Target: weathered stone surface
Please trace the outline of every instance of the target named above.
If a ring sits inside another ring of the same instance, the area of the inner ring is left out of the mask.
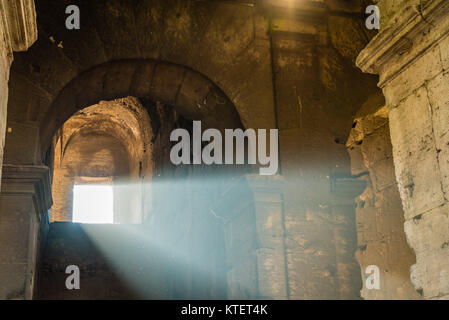
[[[449,119],[449,99],[448,95],[449,89],[449,73],[442,73],[427,84],[429,100],[431,107],[433,126],[433,131],[435,138],[435,145],[441,178],[442,188],[447,202],[449,192],[449,125],[448,127]]]
[[[6,144],[4,158],[4,163],[15,164],[27,164],[25,165],[40,164],[39,136],[39,128],[34,125],[33,123],[29,124],[10,122],[8,123],[9,131],[6,137]]]
[[[105,98],[107,99],[122,98],[128,95],[135,71],[136,65],[133,63],[117,63],[111,65],[107,70],[106,75],[104,79],[103,86],[104,90],[103,93]]]
[[[448,262],[449,256],[448,231],[449,221],[447,205],[433,209],[425,214],[419,219],[413,219],[406,221],[405,226],[408,241],[416,253],[417,261],[412,270],[412,280],[416,288],[422,291],[424,298],[436,298],[446,296],[449,291],[449,283],[448,279],[449,271],[449,266]]]
[[[328,19],[328,27],[330,40],[334,47],[338,50],[341,55],[354,61],[361,50],[366,46],[367,42],[366,36],[364,32],[360,27],[360,19],[344,16],[330,16]]]
[[[25,51],[36,41],[37,37],[36,15],[34,7],[34,0],[28,0],[8,1],[2,0],[0,3],[0,90],[0,171],[1,171],[3,160],[3,151],[5,143],[6,119],[7,114],[8,92],[8,82],[10,74],[10,65],[13,60],[12,51]]]
[[[389,38],[375,42],[383,53],[361,60],[376,60],[376,67],[368,69],[379,72],[388,107],[356,114],[366,103],[371,104],[381,96],[375,86],[376,78],[362,74],[354,68],[355,57],[370,38],[363,21],[365,2],[332,0],[304,1],[263,1],[252,3],[237,1],[161,1],[143,0],[133,6],[124,0],[81,2],[82,29],[76,32],[63,29],[65,2],[39,0],[40,39],[30,52],[16,56],[10,83],[9,138],[6,158],[18,163],[37,163],[51,159],[54,148],[44,157],[55,132],[60,129],[62,143],[58,147],[74,169],[61,172],[56,164],[54,171],[53,192],[65,205],[53,207],[56,219],[70,220],[71,194],[67,188],[74,184],[73,171],[83,175],[153,175],[154,183],[145,183],[144,192],[157,185],[155,199],[144,199],[148,207],[143,214],[172,268],[157,285],[169,288],[162,296],[171,298],[226,297],[241,298],[358,299],[366,265],[375,264],[381,268],[381,291],[361,290],[362,297],[394,299],[419,298],[409,281],[409,266],[415,261],[403,234],[403,217],[395,175],[396,171],[407,219],[416,220],[430,214],[447,202],[448,187],[447,108],[447,48],[446,29],[435,33],[438,23],[429,12],[427,4],[442,0],[426,1],[422,13],[428,23],[423,23],[418,6],[406,11],[413,24],[401,24],[401,19],[391,20],[404,28],[405,35],[392,30],[394,23],[389,25]],[[261,191],[252,185],[221,208],[226,213],[209,212],[223,191],[208,181],[215,179],[217,170],[202,166],[173,166],[170,162],[170,130],[188,126],[192,120],[203,120],[203,127],[280,129],[280,171],[286,182],[280,190]],[[104,108],[78,110],[102,100],[129,95],[137,96],[149,113],[155,135],[144,139],[135,138],[138,125],[123,127],[129,115],[113,115]],[[425,254],[422,249],[416,265],[416,283],[435,283],[437,269],[427,268]],[[417,2],[380,0],[381,12],[386,18],[402,6]],[[63,281],[62,260],[57,260],[48,275],[47,283]],[[447,298],[445,269],[439,292],[427,291],[424,297]],[[93,296],[101,296],[101,282],[116,277],[90,278]],[[49,285],[49,297],[72,298],[76,296]],[[347,196],[366,184],[368,189],[357,199],[356,218],[353,198]],[[346,197],[332,189],[336,180],[346,191]],[[75,113],[78,119],[64,128],[60,126]],[[391,149],[388,126],[388,108],[393,145]],[[62,246],[53,252],[58,258],[67,247]],[[0,82],[0,90],[7,88],[7,77]],[[92,249],[81,246],[80,252],[90,254]],[[118,297],[117,288],[110,288],[112,297]],[[222,235],[223,218],[226,222],[226,233]],[[418,243],[429,241],[430,232]],[[95,265],[101,271],[110,272],[102,265]],[[398,45],[390,51],[391,41]],[[361,273],[354,257],[356,251]],[[154,171],[145,171],[153,163]],[[84,267],[89,273],[96,268]],[[358,179],[350,174],[363,174]]]
[[[443,70],[441,63],[439,48],[435,46],[435,48],[425,53],[421,58],[417,60],[409,67],[405,70],[399,73],[395,79],[388,85],[384,87],[383,91],[385,95],[386,101],[389,107],[392,108],[396,107],[399,103],[420,87],[422,86],[423,81],[427,81],[433,78]]]
[[[143,196],[141,190],[135,190],[133,194],[128,193],[132,185],[127,188],[120,185],[120,180],[127,179],[121,183],[130,184],[146,176],[150,178],[155,167],[150,152],[146,153],[146,149],[151,150],[152,133],[149,116],[136,98],[128,97],[108,102],[103,101],[99,104],[88,107],[77,113],[64,123],[62,128],[54,138],[53,181],[53,191],[54,205],[52,209],[52,221],[72,221],[73,197],[73,188],[75,184],[90,183],[89,178],[95,180],[96,176],[104,179],[98,183],[118,184],[115,187],[114,223],[142,223],[142,209],[141,205]]]
[[[356,211],[358,247],[356,256],[361,268],[363,287],[361,291],[362,297],[366,299],[420,299],[419,295],[414,289],[410,280],[410,266],[415,262],[415,258],[406,241],[403,228],[404,218],[404,213],[396,182],[388,121],[388,110],[386,106],[382,106],[384,101],[370,98],[356,116],[355,124],[348,139],[347,145],[350,150],[352,173],[360,173],[361,169],[370,174],[359,178],[368,181],[367,189],[356,199],[357,205]],[[369,274],[364,273],[369,264],[379,266],[380,274],[380,290],[370,290],[366,287],[365,282]],[[363,161],[362,168],[359,162]]]
[[[49,221],[47,212],[51,205],[50,184],[49,168],[41,166],[25,166],[3,165],[2,190],[0,197],[0,258],[2,262],[0,266],[0,276],[2,280],[2,285],[0,289],[0,299],[32,299],[35,295],[37,289],[35,285]]]
[[[132,82],[130,86],[130,91],[131,95],[136,96],[145,96],[150,90],[151,84],[156,64],[157,65],[156,61],[152,60],[144,60],[139,63],[136,67],[134,75]]]
[[[409,6],[415,6],[418,8],[423,3],[428,0],[423,1],[419,0],[378,0],[374,2],[379,6],[381,21],[381,28],[385,28],[390,24],[394,24],[398,18],[394,15],[401,11],[402,8]]]
[[[20,0],[12,2],[6,0],[2,0],[0,6],[2,13],[2,21],[3,19],[2,29],[7,33],[5,36],[10,45],[6,46],[14,51],[25,51],[35,42],[37,38],[36,15],[34,3],[34,0]]]
[[[439,46],[442,64],[443,67],[445,71],[449,70],[449,37],[446,36],[441,42]]]
[[[138,69],[143,63],[148,66],[157,62],[150,60],[129,60],[112,62],[98,66],[82,74],[67,85],[54,100],[47,113],[40,115],[46,117],[42,121],[49,124],[41,128],[40,135],[41,150],[47,150],[51,140],[56,131],[71,115],[79,110],[103,99],[107,100],[126,97],[129,92],[139,92],[141,98],[151,98],[158,102],[174,106],[179,113],[187,119],[202,120],[205,127],[222,128],[233,128],[242,126],[236,108],[219,88],[198,72],[194,77],[202,79],[196,83],[201,85],[200,92],[209,91],[200,108],[196,102],[197,95],[182,91],[182,86],[186,73],[195,73],[184,67],[166,63],[159,64],[160,71],[155,70],[150,73],[151,78],[147,79],[149,85],[140,84],[136,90],[129,87],[137,81],[145,81],[145,79],[136,80],[140,74]],[[180,101],[175,104],[177,96]]]
[[[83,13],[83,25],[81,29],[73,32],[59,26],[64,23],[61,18],[64,5],[60,3],[54,5],[52,1],[40,1],[37,9],[43,11],[42,36],[29,56],[19,56],[14,65],[17,71],[27,75],[33,82],[40,83],[53,93],[53,89],[60,90],[74,78],[91,68],[108,61],[130,59],[152,59],[164,61],[194,69],[213,81],[236,106],[245,126],[260,128],[274,127],[272,80],[269,51],[269,42],[265,34],[254,34],[260,30],[266,31],[266,22],[253,8],[235,3],[216,3],[171,1],[159,2],[144,0],[135,7],[128,3],[100,1],[95,3],[83,3],[80,8]],[[258,106],[259,113],[255,116],[249,112],[254,105]],[[44,61],[43,52],[51,52],[51,59]],[[28,70],[38,67],[42,70],[31,75]],[[11,109],[20,108],[20,104],[13,103]],[[48,39],[54,35],[55,44]],[[59,42],[62,42],[62,48],[58,47]],[[121,80],[115,84],[121,86]],[[43,113],[48,108],[42,107]],[[44,114],[43,119],[49,118]],[[234,23],[230,24],[230,18]]]
[[[449,9],[448,2],[439,0],[429,0],[424,2],[410,1],[396,2],[401,13],[371,42],[358,59],[359,64],[364,70],[380,73],[381,79],[380,85],[385,93],[387,104],[390,108],[390,125],[396,174],[405,214],[405,230],[408,242],[416,255],[416,264],[412,267],[411,277],[415,288],[426,298],[438,299],[447,296],[447,255],[443,248],[448,227],[447,214],[447,149],[445,145],[447,128],[447,79],[444,73],[447,67],[446,50],[446,36],[449,31],[447,16]],[[395,1],[380,1],[381,5],[392,5]],[[403,9],[403,5],[416,5]]]
[[[444,200],[443,193],[441,189],[440,176],[431,115],[430,108],[425,88],[420,88],[416,93],[411,95],[398,106],[390,112],[390,126],[395,162],[395,169],[405,213],[406,220],[407,220],[443,204]]]

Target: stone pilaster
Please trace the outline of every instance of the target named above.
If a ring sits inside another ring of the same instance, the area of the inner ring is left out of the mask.
[[[49,168],[42,166],[17,166],[4,164],[3,169],[2,190],[0,197],[0,299],[32,299],[34,294],[37,266],[39,262],[40,254],[49,224],[49,218],[48,211],[51,205],[50,181],[49,176]]]
[[[37,38],[37,29],[35,8],[34,4],[34,0],[0,0],[0,173],[3,160],[3,152],[5,137],[7,111],[9,74],[10,66],[13,60],[13,51],[24,51],[32,45]]]
[[[411,269],[411,279],[416,289],[427,299],[449,298],[449,200],[449,21],[449,2],[445,0],[430,0],[422,3],[422,6],[408,6],[399,11],[359,55],[357,65],[365,72],[379,74],[380,78],[379,85],[385,96],[390,115],[390,128],[396,176],[404,210],[407,241],[416,254],[416,263]]]
[[[361,194],[367,185],[365,180],[348,177],[340,177],[338,178],[331,178],[331,191],[333,195],[332,207],[331,208],[333,238],[333,242],[335,246],[335,259],[336,279],[339,297],[342,300],[355,300],[360,299],[360,292],[362,288],[361,278],[357,276],[360,274],[360,268],[355,258],[355,254],[357,249],[357,235],[354,198]]]
[[[285,228],[283,214],[283,200],[281,190],[283,180],[281,176],[269,176],[247,175],[230,187],[222,196],[219,202],[211,211],[221,218],[224,224],[227,268],[228,299],[288,299],[288,279],[286,262],[285,239]]]

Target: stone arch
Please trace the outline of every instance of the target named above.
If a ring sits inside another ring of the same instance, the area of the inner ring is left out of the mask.
[[[154,168],[151,152],[152,147],[151,142],[153,135],[149,116],[137,98],[129,97],[112,101],[102,101],[98,104],[90,106],[74,114],[59,128],[53,139],[52,148],[53,156],[53,193],[54,203],[52,221],[72,221],[73,186],[79,184],[108,184],[113,187],[114,197],[114,223],[136,223],[142,220],[144,207],[141,201],[146,201],[143,192],[143,184],[151,179]],[[126,207],[132,208],[130,199],[134,199],[136,204],[132,206],[133,210],[127,210]]]
[[[146,157],[145,153],[149,149],[153,135],[149,115],[145,109],[136,98],[130,97],[113,101],[101,101],[99,104],[88,107],[75,114],[70,118],[76,121],[76,117],[79,117],[77,126],[71,131],[69,136],[64,137],[60,147],[62,151],[62,157],[64,156],[67,148],[74,138],[84,134],[95,133],[113,136],[124,145],[130,158],[134,159],[131,170],[133,175],[137,176],[138,163],[146,160],[145,166],[151,173],[153,164],[151,157]],[[53,144],[57,144],[60,136],[56,136]]]
[[[143,0],[138,3],[117,0],[75,1],[82,13],[82,27],[75,31],[65,29],[66,8],[69,3],[65,1],[40,0],[36,3],[39,37],[36,43],[25,53],[15,54],[11,71],[10,92],[8,111],[8,121],[19,122],[23,121],[38,122],[44,127],[43,115],[63,88],[73,79],[96,66],[114,61],[133,59],[153,59],[159,61],[166,61],[198,71],[223,90],[235,106],[245,127],[258,128],[274,128],[276,124],[273,97],[271,68],[268,63],[269,43],[265,33],[265,21],[255,7],[232,2],[220,2],[167,0],[163,1]],[[251,112],[253,106],[257,106],[258,113]]]
[[[95,130],[81,130],[72,136],[64,151],[62,162],[63,164],[65,163],[64,158],[71,158],[71,156],[76,156],[78,157],[75,169],[82,176],[94,176],[88,173],[95,168],[90,168],[90,162],[94,159],[96,154],[106,150],[109,155],[106,163],[108,163],[107,170],[100,170],[101,176],[121,177],[131,175],[132,168],[131,160],[125,144],[114,135]],[[110,142],[104,147],[94,150],[86,142],[88,136],[90,140],[95,139],[101,139],[105,142]]]
[[[160,101],[168,105],[174,106],[175,110],[188,119],[202,121],[204,127],[208,128],[212,127],[220,129],[242,127],[239,115],[229,98],[211,81],[201,74],[188,68],[174,64],[150,59],[144,60],[125,60],[105,63],[95,67],[83,73],[74,79],[62,89],[45,114],[43,123],[49,124],[40,131],[41,145],[41,150],[46,150],[56,129],[78,110],[96,103],[101,100],[110,100],[124,97],[130,95],[141,98],[149,98],[154,101]]]

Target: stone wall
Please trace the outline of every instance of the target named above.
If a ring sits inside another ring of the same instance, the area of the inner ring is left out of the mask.
[[[12,61],[12,54],[7,33],[6,25],[7,21],[5,21],[3,13],[3,7],[0,7],[2,14],[0,17],[0,169],[3,162],[3,152],[5,136],[6,128],[7,105],[8,91],[8,87],[9,73],[10,65]],[[4,1],[0,2],[0,6],[3,6]]]
[[[55,222],[51,224],[48,236],[48,244],[43,257],[41,272],[39,279],[40,283],[36,299],[70,299],[74,300],[83,299],[162,299],[167,298],[167,290],[161,286],[163,277],[163,269],[166,259],[156,248],[151,248],[145,240],[146,232],[141,226],[106,225],[86,225],[71,223]],[[68,265],[75,265],[79,267],[80,273],[80,290],[67,290],[65,283],[68,276],[65,272]]]
[[[285,277],[286,287],[269,287],[270,294],[256,293],[263,297],[357,299],[362,286],[359,269],[353,254],[357,246],[353,197],[335,195],[330,185],[341,177],[351,177],[351,167],[345,144],[356,113],[368,96],[377,90],[375,77],[364,75],[355,68],[354,60],[373,35],[365,29],[363,16],[365,1],[298,1],[291,7],[288,1],[261,1],[256,4],[225,1],[141,1],[137,8],[124,1],[80,2],[83,24],[79,32],[63,29],[65,2],[41,0],[38,5],[40,21],[40,39],[30,52],[18,56],[14,64],[10,85],[11,93],[8,114],[12,130],[10,154],[12,163],[40,163],[46,151],[43,140],[49,141],[59,126],[79,108],[87,106],[105,97],[112,99],[134,93],[148,99],[153,108],[174,108],[188,119],[207,117],[215,125],[234,126],[236,120],[248,128],[279,128],[281,165],[280,172],[284,176],[282,210],[278,216],[284,229],[281,235],[285,269],[275,276]],[[160,237],[160,242],[184,269],[179,270],[182,281],[170,280],[167,285],[173,287],[170,297],[197,296],[223,297],[227,294],[221,286],[225,270],[223,250],[214,252],[213,248],[224,245],[221,225],[210,211],[224,182],[223,173],[217,174],[219,182],[207,184],[197,182],[216,174],[215,168],[181,166],[173,168],[168,160],[168,132],[179,125],[177,115],[171,110],[160,113],[159,132],[155,134],[155,146],[159,148],[154,174],[156,184],[163,186],[146,221]],[[206,287],[200,285],[198,274],[190,283],[186,280],[198,266],[194,259],[179,253],[190,252],[217,266],[206,272],[210,280]],[[391,174],[386,174],[387,183],[375,192],[394,195]],[[393,169],[387,159],[381,159],[385,169]],[[388,8],[387,2],[380,2],[382,12]],[[24,127],[37,134],[24,134]],[[386,131],[379,131],[379,137],[386,137]],[[374,162],[369,169],[375,171]]]
[[[48,168],[42,167],[27,167],[3,166],[7,111],[9,91],[10,65],[13,59],[13,51],[26,51],[33,43],[37,37],[36,15],[33,0],[19,0],[15,1],[1,0],[0,5],[0,164],[2,191],[0,198],[0,261],[0,276],[1,282],[0,299],[32,299],[35,294],[36,282],[42,249],[45,245],[46,233],[48,226],[48,219],[47,210],[51,204],[49,193],[49,175]]]
[[[267,177],[262,177],[253,173],[239,178],[232,182],[221,194],[211,209],[212,213],[217,216],[224,230],[224,240],[227,283],[227,298],[232,299],[287,299],[289,294],[289,283],[287,267],[285,228],[282,191],[283,177],[278,175]]]
[[[366,76],[355,69],[354,61],[358,53],[367,43],[371,35],[364,26],[364,20],[354,13],[364,11],[360,3],[352,2],[343,6],[336,6],[337,1],[329,2],[295,2],[298,8],[282,7],[281,2],[272,1],[272,7],[268,6],[266,16],[271,19],[270,36],[272,44],[273,74],[277,123],[279,130],[281,173],[285,178],[284,191],[287,267],[289,286],[288,290],[290,299],[358,299],[361,286],[358,267],[354,257],[356,247],[355,214],[351,196],[344,201],[331,192],[331,182],[335,177],[350,176],[350,164],[345,144],[355,114],[368,95],[376,91],[376,81],[374,77]]]
[[[426,5],[430,0],[373,0],[371,4],[377,4],[379,8],[380,12],[380,28],[382,29],[395,21],[395,15],[399,13],[402,9],[408,6],[412,6],[416,8],[416,11],[420,11],[422,5]]]
[[[5,143],[6,121],[7,117],[8,89],[8,84],[10,72],[10,66],[13,60],[13,51],[24,51],[36,41],[37,37],[37,33],[36,16],[34,6],[34,0],[20,0],[12,2],[5,0],[1,0],[0,3],[0,90],[0,172],[3,161],[3,151]]]
[[[49,128],[51,138],[59,126],[53,118],[47,118],[61,112],[50,108],[64,88],[85,72],[112,61],[125,60],[154,60],[160,65],[153,70],[154,64],[136,63],[129,67],[118,66],[108,71],[108,81],[104,87],[96,88],[88,93],[79,87],[74,89],[84,93],[77,105],[100,93],[116,95],[100,98],[108,100],[129,95],[143,97],[142,91],[148,91],[152,78],[156,84],[170,90],[162,93],[171,98],[185,78],[185,85],[199,86],[202,90],[196,91],[189,87],[184,88],[195,100],[211,104],[215,99],[205,99],[209,92],[208,87],[203,89],[205,77],[222,90],[235,107],[245,127],[262,128],[275,127],[269,42],[265,35],[266,21],[254,8],[237,2],[219,1],[141,1],[137,7],[129,2],[99,0],[95,2],[77,1],[71,3],[79,6],[85,21],[78,32],[64,28],[66,3],[44,0],[36,4],[40,22],[40,38],[31,52],[16,57],[11,76],[11,86],[14,90],[10,98],[8,119],[12,121],[31,122],[46,131],[49,122],[56,127]],[[177,69],[163,65],[164,61],[200,73],[204,79],[185,72],[184,68]],[[101,73],[108,70],[98,68],[96,76],[103,79]],[[60,114],[61,121],[66,120],[71,114]],[[94,86],[98,81],[87,83],[88,77],[82,84]],[[116,77],[121,71],[123,75],[120,82]],[[82,107],[94,104],[99,100],[90,102]],[[66,99],[75,92],[67,92]],[[128,34],[136,34],[136,38],[131,38]],[[252,112],[253,108],[257,108],[257,115]],[[133,94],[132,89],[142,94]],[[130,81],[134,79],[140,87]],[[150,75],[155,70],[155,77]],[[63,104],[56,107],[67,107]]]
[[[381,299],[416,299],[421,298],[410,282],[410,266],[415,262],[415,258],[406,241],[404,229],[404,214],[394,172],[393,156],[388,123],[388,111],[381,96],[377,95],[368,99],[356,117],[347,143],[348,151],[351,156],[351,171],[353,175],[361,175],[360,179],[367,180],[367,189],[356,199],[357,205],[356,211],[357,219],[358,247],[356,256],[361,268],[361,273],[364,284],[361,294],[363,298],[372,300]],[[365,284],[367,278],[371,273],[366,274],[365,269],[372,264],[380,268],[380,289],[368,289]]]
[[[138,223],[142,221],[143,186],[145,182],[150,182],[153,174],[153,161],[152,132],[149,116],[137,98],[128,97],[111,101],[104,101],[79,111],[68,120],[64,124],[58,131],[53,140],[51,161],[53,170],[53,180],[52,191],[54,202],[52,209],[52,221],[72,221],[73,193],[74,184],[82,184],[95,183],[96,179],[101,178],[114,186],[114,223]]]
[[[412,267],[411,277],[416,290],[428,299],[444,299],[449,297],[449,262],[448,238],[449,230],[448,204],[449,148],[448,134],[449,78],[448,50],[449,44],[449,22],[447,18],[449,11],[449,2],[440,0],[431,0],[426,2],[421,13],[409,7],[402,10],[396,16],[396,23],[381,31],[358,57],[357,63],[365,71],[381,74],[379,85],[383,90],[389,110],[389,122],[396,177],[403,206],[407,240],[416,255],[416,263]]]
[[[0,196],[0,258],[2,262],[0,266],[0,299],[31,299],[35,296],[39,274],[39,268],[43,251],[46,243],[46,237],[49,225],[49,219],[48,210],[51,206],[50,185],[50,176],[48,167],[40,166],[23,166],[3,165],[2,192]]]

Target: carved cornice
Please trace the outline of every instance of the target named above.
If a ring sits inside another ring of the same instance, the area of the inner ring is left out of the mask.
[[[406,7],[395,16],[388,25],[377,34],[360,54],[357,59],[356,64],[362,71],[369,73],[380,75],[379,87],[382,87],[427,51],[432,48],[443,38],[449,35],[449,1],[445,0],[433,0],[426,3],[422,8],[419,6],[410,6]]]
[[[36,40],[38,35],[37,30],[36,16],[34,0],[0,0],[0,13],[4,26],[8,44],[9,44],[11,50],[16,51],[26,51]]]
[[[52,204],[50,180],[50,171],[48,167],[44,166],[20,165],[12,165],[4,164],[2,171],[2,189],[1,194],[5,196],[31,196],[33,199],[34,205],[38,214],[38,219],[41,214],[46,213]]]

